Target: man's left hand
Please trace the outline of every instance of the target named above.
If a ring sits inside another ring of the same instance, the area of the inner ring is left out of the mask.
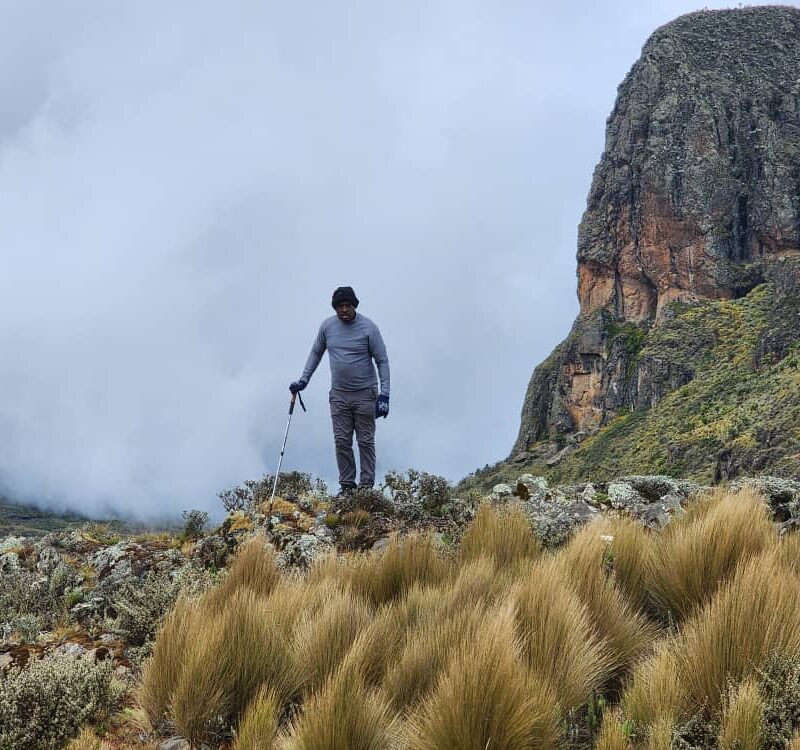
[[[383,395],[378,396],[376,403],[375,414],[376,419],[380,417],[387,417],[389,412],[389,395]]]

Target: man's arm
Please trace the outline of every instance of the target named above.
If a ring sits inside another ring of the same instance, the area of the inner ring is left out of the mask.
[[[323,326],[320,326],[318,334],[313,344],[304,370],[300,378],[306,385],[310,381],[311,377],[318,366],[326,349],[326,340]]]
[[[390,393],[390,372],[388,355],[386,349],[382,336],[377,326],[373,326],[372,330],[369,335],[369,346],[370,352],[377,366],[380,383],[380,394],[389,397]]]

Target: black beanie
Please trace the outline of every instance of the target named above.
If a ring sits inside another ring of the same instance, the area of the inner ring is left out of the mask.
[[[334,292],[332,298],[332,307],[336,308],[338,304],[349,302],[355,307],[358,307],[359,301],[352,287],[347,286],[343,287],[338,287]]]

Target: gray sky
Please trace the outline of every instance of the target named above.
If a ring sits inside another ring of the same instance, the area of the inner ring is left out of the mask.
[[[516,436],[522,401],[532,370],[566,334],[576,313],[575,237],[617,88],[654,28],[699,6],[686,2],[536,4],[528,2],[283,3],[265,2],[53,2],[0,2],[0,347],[0,487],[12,497],[94,513],[161,514],[196,506],[218,511],[217,491],[275,470],[287,416],[289,382],[298,377],[336,285],[352,284],[361,300],[360,310],[382,328],[392,368],[391,415],[378,428],[378,472],[415,467],[455,479],[506,456]],[[304,395],[309,413],[295,412],[283,467],[336,479],[327,400],[329,371],[326,357]]]

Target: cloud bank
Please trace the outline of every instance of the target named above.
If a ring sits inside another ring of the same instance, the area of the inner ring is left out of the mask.
[[[382,329],[392,365],[392,412],[378,430],[378,471],[416,467],[456,479],[507,454],[516,435],[521,404],[532,369],[565,334],[576,312],[574,251],[577,227],[617,86],[653,28],[692,7],[678,3],[653,9],[629,2],[603,9],[537,9],[529,4],[457,3],[348,4],[178,3],[5,3],[0,53],[0,489],[11,498],[90,513],[155,517],[195,506],[219,511],[216,492],[275,469],[286,423],[289,382],[298,377],[336,285],[354,285],[365,313]],[[336,472],[327,405],[328,371],[324,361],[305,394],[309,413],[295,412],[284,465],[335,481]]]

